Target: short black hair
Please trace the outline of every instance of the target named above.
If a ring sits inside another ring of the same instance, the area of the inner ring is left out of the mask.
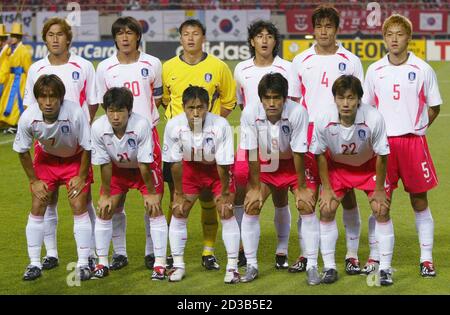
[[[63,82],[57,75],[53,74],[42,74],[38,79],[34,85],[33,89],[33,93],[36,99],[43,95],[46,88],[50,88],[52,94],[60,99],[61,103],[63,102],[65,96],[66,90]]]
[[[127,17],[121,17],[116,20],[112,25],[111,30],[114,41],[117,49],[118,49],[117,42],[116,44],[115,38],[117,34],[118,33],[128,27],[131,30],[138,35],[137,48],[139,48],[141,42],[142,36],[142,27],[139,21],[138,21],[134,18],[130,16],[125,16]]]
[[[278,28],[270,21],[261,20],[257,20],[248,27],[248,40],[247,40],[251,55],[251,56],[255,56],[255,48],[251,44],[251,40],[253,39],[261,32],[265,29],[270,34],[274,36],[275,40],[275,44],[274,48],[272,52],[273,57],[276,57],[278,54],[280,46],[281,38]]]
[[[340,20],[339,12],[331,5],[320,5],[313,11],[312,18],[312,24],[314,29],[316,25],[316,24],[324,19],[329,19],[335,26],[337,30],[339,28]]]
[[[261,101],[263,97],[267,94],[268,91],[282,95],[285,100],[288,95],[288,81],[284,76],[279,73],[269,73],[264,75],[260,81],[258,85],[258,95]]]
[[[133,95],[129,89],[125,87],[114,87],[106,91],[103,97],[103,101],[102,106],[106,112],[108,108],[120,109],[125,108],[131,113],[133,106]]]
[[[182,29],[187,26],[199,27],[202,31],[203,35],[206,35],[206,27],[197,19],[190,19],[186,20],[180,25],[178,30],[180,35],[182,35]]]
[[[341,75],[333,84],[332,89],[332,93],[335,98],[338,95],[344,95],[346,91],[350,90],[351,91],[358,96],[358,99],[362,99],[363,94],[363,90],[361,82],[358,78],[352,75]]]
[[[199,99],[201,103],[206,105],[208,109],[209,107],[209,95],[206,89],[202,87],[198,86],[189,86],[189,87],[185,89],[183,93],[182,98],[183,107],[190,101],[192,101],[196,99]]]

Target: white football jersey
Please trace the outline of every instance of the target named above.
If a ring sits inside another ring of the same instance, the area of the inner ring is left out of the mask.
[[[115,135],[113,129],[106,115],[102,116],[95,121],[92,126],[92,164],[97,165],[107,164],[113,162],[118,168],[138,168],[140,163],[150,163],[154,162],[153,155],[152,126],[145,118],[137,114],[132,113],[129,118],[124,136],[119,140]]]
[[[227,120],[220,116],[208,112],[205,119],[201,132],[194,133],[189,126],[185,112],[169,120],[165,128],[162,158],[164,162],[196,161],[206,164],[230,165],[234,163],[234,146],[232,129]]]
[[[240,147],[245,150],[252,150],[259,149],[260,157],[263,160],[268,160],[273,153],[279,154],[279,159],[292,159],[292,152],[303,153],[307,152],[308,113],[305,108],[290,100],[286,100],[280,120],[274,124],[268,120],[264,109],[262,105],[251,107],[249,106],[245,108],[241,116],[241,126]]]
[[[269,73],[281,73],[289,82],[292,63],[277,56],[276,56],[271,66],[263,67],[259,67],[254,64],[253,58],[241,62],[236,65],[234,72],[234,76],[236,83],[237,104],[243,104],[244,108],[248,104],[256,104],[260,103],[260,99],[258,95],[258,84],[263,76]]]
[[[426,62],[409,52],[409,57],[405,64],[399,66],[395,66],[390,63],[387,55],[378,61],[369,66],[364,87],[363,101],[368,104],[376,106],[385,119],[388,136],[399,136],[408,134],[425,135],[429,123],[428,112],[428,107],[441,105],[442,101],[439,90],[437,79],[434,71]]]
[[[103,97],[107,90],[113,87],[127,87],[132,93],[134,97],[133,108],[133,112],[137,113],[149,120],[149,122],[155,127],[159,121],[159,113],[154,100],[162,97],[162,65],[159,59],[146,53],[141,52],[137,62],[130,64],[120,64],[116,54],[100,62],[97,68],[97,91],[100,102],[103,103]]]
[[[64,98],[81,106],[89,122],[90,118],[88,105],[95,105],[99,103],[97,99],[95,77],[95,71],[91,62],[81,57],[74,54],[70,54],[68,63],[61,65],[51,65],[48,59],[48,56],[32,64],[28,72],[23,103],[30,107],[34,106],[38,107],[36,99],[33,92],[34,85],[40,76],[44,74],[55,74],[61,79],[64,84],[66,92]]]
[[[358,108],[354,124],[350,127],[345,127],[340,124],[339,116],[337,106],[334,106],[335,109],[325,114],[320,118],[316,120],[314,127],[314,133],[309,150],[314,154],[322,154],[329,150],[332,160],[339,163],[354,166],[359,166],[365,163],[377,155],[386,155],[390,153],[386,132],[385,124],[382,116],[376,109],[371,106],[363,104]]]
[[[60,112],[58,118],[54,123],[50,124],[44,123],[43,114],[38,106],[28,108],[22,115],[19,120],[17,132],[13,146],[13,150],[19,153],[24,153],[30,150],[34,139],[38,140],[38,145],[47,153],[59,157],[70,157],[75,155],[83,149],[89,151],[91,150],[90,126],[86,117],[79,106],[71,101],[65,100],[61,106]]]
[[[343,75],[352,75],[358,78],[362,85],[364,80],[363,68],[360,59],[355,55],[346,49],[339,43],[339,47],[335,54],[331,55],[320,55],[315,52],[315,44],[295,57],[292,64],[291,78],[288,95],[301,98],[300,102],[308,111],[310,122],[315,122],[327,109],[323,107],[335,102],[332,93],[332,86],[336,79]]]

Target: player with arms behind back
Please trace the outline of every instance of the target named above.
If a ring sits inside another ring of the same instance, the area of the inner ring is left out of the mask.
[[[391,152],[388,159],[387,176],[394,190],[397,186],[398,180],[401,179],[406,190],[409,194],[411,205],[414,211],[421,252],[420,259],[420,274],[424,277],[434,277],[436,273],[432,256],[432,252],[434,237],[434,223],[428,203],[428,191],[437,186],[438,180],[428,147],[425,134],[428,128],[438,116],[442,102],[438,86],[436,75],[431,66],[408,50],[408,45],[412,37],[412,24],[406,17],[395,14],[384,21],[382,29],[384,40],[388,50],[388,54],[368,68],[365,86],[363,102],[377,107],[384,118]],[[376,263],[376,258],[380,256],[376,248],[371,248],[370,259]]]

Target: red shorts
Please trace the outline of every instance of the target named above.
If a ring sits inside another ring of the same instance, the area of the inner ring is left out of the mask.
[[[233,173],[236,186],[241,186],[246,187],[248,183],[249,177],[249,173],[248,158],[247,151],[242,149],[239,147],[237,151],[234,165],[232,167],[232,171]]]
[[[110,195],[126,194],[129,189],[136,189],[140,191],[142,195],[148,195],[148,191],[141,174],[139,168],[120,168],[113,164],[112,176],[111,180],[110,189]],[[152,177],[155,184],[155,189],[158,194],[162,194],[164,185],[161,176],[162,174],[160,170],[159,174],[159,178],[156,172],[152,168]]]
[[[273,186],[278,189],[289,188],[293,189],[297,188],[297,176],[293,159],[286,160],[280,160],[278,168],[275,172],[260,172],[260,181],[265,184]]]
[[[219,176],[216,164],[205,164],[197,162],[193,162],[183,161],[182,184],[182,189],[185,194],[194,195],[200,194],[201,191],[205,189],[211,190],[215,196],[221,195],[221,185]],[[234,176],[230,170],[230,178],[229,189],[230,193],[235,193],[235,187]]]
[[[38,179],[44,181],[48,186],[48,191],[55,191],[60,185],[65,184],[67,189],[69,189],[69,182],[73,177],[78,176],[81,163],[82,152],[79,153],[71,157],[58,157],[47,153],[37,144],[35,144],[35,148],[33,166],[36,175]],[[90,184],[93,183],[93,177],[92,166],[89,166],[88,176],[86,180],[86,185],[82,191],[84,192],[88,192],[90,188]]]
[[[339,163],[329,160],[328,163],[329,178],[332,189],[338,198],[343,198],[347,192],[355,188],[364,191],[369,196],[371,196],[376,187],[376,157],[360,166],[351,166]],[[386,193],[389,199],[391,195],[391,187],[388,180],[386,178],[385,189]]]
[[[396,137],[388,137],[390,148],[390,153],[388,157],[387,175],[391,184],[394,189],[398,187],[398,180],[401,179],[405,189],[409,193],[421,193],[432,189],[438,184],[438,180],[432,159],[430,154],[425,136],[420,136],[409,134]]]
[[[317,190],[321,183],[318,168],[317,162],[314,153],[308,152],[304,154],[305,175],[307,186],[313,190]],[[311,143],[312,138],[314,129],[314,123],[309,123],[308,128],[307,140],[308,146],[308,150]]]

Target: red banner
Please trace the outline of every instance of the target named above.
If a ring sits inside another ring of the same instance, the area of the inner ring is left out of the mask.
[[[409,18],[413,25],[413,30],[414,34],[423,34],[421,35],[432,34],[447,33],[448,13],[446,10],[435,11],[413,9],[395,10],[396,12]],[[369,17],[370,11],[358,9],[348,9],[344,10],[340,10],[340,17],[341,17],[339,34],[354,34],[359,31],[365,34],[381,33],[381,28],[382,22],[377,25],[371,26],[376,19],[372,19],[373,15]],[[312,17],[313,10],[290,10],[286,12],[287,29],[290,34],[313,34]],[[381,21],[383,21],[395,11],[382,10]]]

